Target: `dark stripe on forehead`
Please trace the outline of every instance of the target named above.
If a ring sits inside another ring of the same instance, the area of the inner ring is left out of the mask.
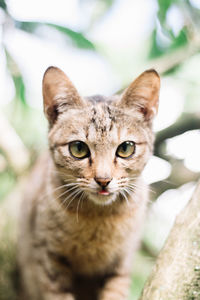
[[[96,120],[97,116],[97,112],[95,107],[93,107],[92,110],[93,114],[91,119],[91,123],[94,124],[95,129],[96,129],[97,131],[98,127]]]
[[[113,125],[116,121],[116,119],[112,112],[112,111],[109,105],[107,105],[108,117],[109,115],[110,122],[110,126],[109,131],[111,131],[113,127]]]
[[[92,103],[91,111],[91,117],[90,121],[91,125],[93,125],[96,131],[96,132],[100,132],[102,135],[103,133],[111,131],[116,121],[116,109],[111,105],[111,101],[112,99],[107,98],[101,95],[96,95],[92,96],[85,98]],[[102,112],[99,114],[98,110]],[[89,129],[90,125],[89,127],[88,125],[88,131]],[[88,133],[87,136],[88,138]]]
[[[96,132],[101,132],[102,135],[105,132],[109,131],[110,126],[111,128],[110,124],[108,128],[107,129],[106,123],[108,126],[108,118],[110,121],[109,123],[111,123],[111,116],[110,108],[108,112],[108,105],[105,103],[107,102],[101,102],[97,103],[93,103],[92,113],[91,122],[95,128]],[[99,116],[98,112],[98,109],[100,109],[100,106],[102,110],[103,108],[103,116],[101,113]],[[100,105],[97,105],[98,104]]]

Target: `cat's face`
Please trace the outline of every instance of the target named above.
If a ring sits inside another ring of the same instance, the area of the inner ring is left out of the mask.
[[[154,71],[150,72],[145,80],[146,84],[144,88],[137,83],[137,79],[122,96],[117,96],[106,99],[101,96],[96,96],[82,99],[64,73],[57,69],[51,68],[46,73],[44,77],[43,86],[45,110],[51,126],[49,134],[49,144],[52,151],[53,159],[61,177],[65,182],[71,193],[72,198],[78,196],[87,195],[90,200],[99,205],[104,205],[112,203],[119,195],[126,200],[128,195],[133,193],[138,187],[134,186],[137,179],[144,167],[152,150],[153,140],[153,135],[151,129],[151,122],[157,105],[159,86],[159,77]],[[136,104],[130,104],[133,94],[137,102]],[[151,99],[146,106],[146,98],[151,94]],[[143,96],[137,99],[136,89]]]

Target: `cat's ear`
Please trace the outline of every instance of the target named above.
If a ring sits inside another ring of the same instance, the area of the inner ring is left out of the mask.
[[[157,114],[158,108],[159,97],[160,85],[160,78],[158,74],[155,70],[151,69],[142,73],[137,79],[133,81],[130,85],[124,92],[121,99],[120,104],[121,106],[126,107],[130,109],[133,107],[135,108],[142,113],[145,119],[146,120],[150,120]]]
[[[83,105],[83,102],[76,89],[68,78],[63,71],[56,67],[49,67],[46,71],[43,78],[43,88],[44,110],[45,114],[51,127],[57,118],[59,113],[65,112],[67,108],[74,107],[78,107]]]

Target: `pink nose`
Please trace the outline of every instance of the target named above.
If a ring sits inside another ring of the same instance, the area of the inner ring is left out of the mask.
[[[111,182],[112,178],[107,178],[95,177],[94,179],[97,183],[99,185],[103,188],[104,188]]]

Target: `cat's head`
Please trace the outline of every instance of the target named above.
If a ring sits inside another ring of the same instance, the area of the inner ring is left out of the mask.
[[[109,97],[99,96],[95,96],[84,98],[80,96],[76,89],[66,75],[59,68],[51,67],[44,73],[43,84],[44,110],[49,123],[49,144],[54,162],[59,174],[66,183],[66,187],[68,187],[72,197],[80,196],[84,194],[95,203],[104,205],[112,203],[119,195],[126,200],[127,196],[136,190],[135,184],[152,152],[153,144],[152,121],[157,112],[160,84],[160,78],[156,71],[152,70],[148,70],[141,74],[124,92],[121,96],[113,96]]]

